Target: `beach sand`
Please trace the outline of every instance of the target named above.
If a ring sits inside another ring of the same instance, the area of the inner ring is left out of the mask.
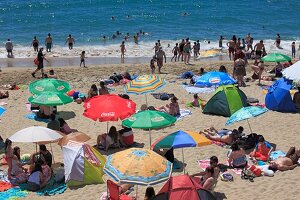
[[[228,199],[232,200],[239,199],[282,199],[295,200],[300,198],[300,186],[299,182],[300,176],[300,167],[291,171],[281,172],[276,172],[275,177],[263,177],[255,178],[253,183],[245,180],[241,180],[240,176],[233,174],[234,178],[234,182],[224,182],[219,180],[215,190],[219,199]],[[290,146],[297,146],[299,149],[300,139],[298,135],[300,126],[298,123],[300,118],[300,114],[290,114],[270,111],[262,115],[249,120],[253,131],[260,134],[263,134],[266,140],[277,145],[277,149],[287,151]],[[75,90],[87,93],[91,84],[95,83],[99,86],[99,79],[106,78],[114,72],[122,72],[126,70],[132,73],[145,74],[149,74],[150,70],[147,64],[111,64],[109,65],[92,66],[86,69],[73,66],[74,67],[54,68],[60,78],[69,82]],[[26,88],[21,90],[10,91],[10,98],[0,100],[0,102],[7,102],[7,111],[1,119],[0,128],[0,133],[3,138],[7,138],[19,130],[34,125],[46,126],[45,123],[27,119],[23,116],[28,114],[25,105],[30,94]],[[179,85],[186,80],[174,79],[183,72],[189,70],[198,73],[200,67],[204,67],[207,71],[218,68],[222,63],[230,70],[232,67],[232,63],[228,61],[207,61],[205,62],[196,62],[195,65],[185,65],[177,63],[166,63],[162,71],[167,73],[160,75],[168,80],[168,84],[159,91],[173,93],[178,97],[181,108],[186,108],[185,104],[193,99],[193,95],[188,93]],[[63,117],[71,127],[79,130],[88,134],[92,139],[86,143],[91,145],[95,145],[97,135],[106,132],[106,123],[96,122],[83,116],[83,104],[72,103],[58,107],[59,115]],[[227,118],[219,116],[204,115],[200,108],[193,109],[187,108],[192,111],[192,115],[179,121],[173,126],[158,130],[152,131],[152,141],[165,134],[173,132],[177,130],[188,130],[197,132],[203,128],[207,128],[213,125],[217,128],[223,128]],[[215,145],[211,145],[199,148],[185,148],[184,151],[186,167],[186,171],[190,174],[197,173],[200,169],[196,161],[199,159],[206,159],[213,155],[217,156],[220,162],[225,162],[228,149],[223,148]],[[106,191],[106,184],[100,184],[98,185],[90,185],[74,190],[67,189],[66,193],[50,197],[45,197],[48,199],[63,199],[67,200],[78,199],[99,199],[101,193]],[[0,85],[11,83],[14,81],[18,84],[27,85],[34,80],[30,74],[35,68],[2,68],[2,72],[0,72]],[[258,82],[248,82],[246,87],[241,89],[250,97],[257,98],[263,104],[265,95],[260,87],[256,85]],[[144,148],[149,148],[149,139],[147,131],[138,130],[134,130],[136,142],[144,144]],[[21,153],[30,153],[35,151],[35,144],[13,143],[13,146],[21,146]],[[52,144],[55,162],[62,162],[62,151],[58,145]],[[155,99],[150,95],[148,95],[148,103],[156,107],[164,105],[169,102]],[[250,132],[247,121],[242,121],[227,127],[231,129],[244,126],[246,134]],[[138,104],[137,109],[145,102],[145,96],[130,95],[130,98]],[[34,193],[30,193],[25,199],[37,200],[46,198],[38,196]],[[146,188],[138,186],[138,199],[142,199]],[[182,160],[181,149],[177,149],[174,153],[176,158],[180,161]],[[109,122],[109,126],[114,125],[120,130],[121,121],[116,122]],[[123,87],[118,85],[113,93],[123,93]],[[200,98],[209,99],[210,94],[199,94]],[[162,186],[163,183],[154,186],[157,193]],[[249,72],[250,67],[248,65],[248,77],[253,74]],[[174,172],[173,175],[181,174],[184,172]],[[105,174],[104,179],[109,179]],[[272,65],[266,68],[271,69]],[[135,195],[135,191],[131,194]]]

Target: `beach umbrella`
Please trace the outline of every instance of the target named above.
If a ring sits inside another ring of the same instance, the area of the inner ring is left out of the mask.
[[[129,94],[137,94],[137,95],[141,94],[145,94],[146,98],[146,105],[147,103],[147,98],[146,94],[150,92],[153,92],[159,89],[165,85],[166,85],[166,81],[160,77],[155,75],[141,75],[143,76],[139,76],[135,79],[127,83],[124,87],[124,91]]]
[[[246,119],[248,123],[251,132],[252,134],[252,130],[250,124],[248,120],[249,119],[253,117],[255,117],[264,113],[268,111],[269,110],[260,106],[247,106],[249,107],[244,107],[240,109],[231,115],[229,119],[227,121],[225,125],[230,125],[234,123],[235,122],[241,121]]]
[[[168,149],[172,148],[176,149],[177,148],[181,148],[182,150],[183,161],[182,161],[184,164],[184,155],[183,148],[188,147],[199,147],[209,145],[211,144],[211,141],[198,133],[193,132],[189,131],[184,131],[181,130],[165,135],[157,139],[151,146],[152,149]],[[183,170],[185,174],[185,169],[183,166]]]
[[[122,122],[122,125],[126,127],[134,128],[139,129],[149,130],[149,134],[150,144],[151,146],[151,129],[156,129],[161,128],[172,125],[176,122],[176,117],[172,116],[167,113],[159,111],[151,110],[146,110],[144,111],[138,112]]]
[[[268,54],[260,59],[263,61],[266,62],[287,62],[291,61],[291,58],[288,56],[283,54],[277,53],[272,53]]]
[[[0,117],[3,115],[6,110],[4,107],[0,106]]]
[[[295,63],[289,67],[283,70],[282,73],[284,77],[290,80],[299,81],[300,79],[300,61],[299,61]]]
[[[71,133],[67,135],[66,135],[58,141],[58,145],[63,146],[67,145],[70,141],[73,143],[83,143],[91,139],[87,134],[80,132],[73,132]]]
[[[164,185],[158,193],[152,200],[181,200],[185,199],[196,200],[216,200],[216,199],[210,192],[206,190],[194,179],[188,175],[180,175],[178,176],[174,176],[169,179]]]
[[[139,148],[131,148],[109,155],[107,158],[104,168],[104,172],[115,180],[115,181],[137,185],[154,185],[167,180],[170,176],[172,172],[172,163],[167,160],[152,150]]]
[[[34,143],[53,142],[57,141],[64,136],[55,131],[48,128],[43,127],[39,126],[33,126],[21,130],[17,132],[8,138],[13,142],[30,143]]]
[[[44,78],[46,79],[42,79],[34,81],[29,85],[29,91],[33,94],[39,94],[45,92],[57,92],[64,93],[68,92],[71,88],[69,84],[66,82],[61,80],[49,78]]]
[[[96,96],[85,101],[84,106],[85,110],[83,114],[84,116],[89,118],[95,121],[98,120],[101,122],[114,121],[118,121],[119,119],[123,120],[123,119],[127,118],[136,112],[136,103],[135,103],[131,100],[122,98],[117,95],[109,94],[105,95],[102,95]]]
[[[196,80],[195,86],[202,87],[220,86],[221,85],[235,84],[237,81],[234,79],[228,74],[227,73],[214,71],[215,72],[208,72],[201,76]]]
[[[73,99],[65,94],[64,93],[54,92],[41,92],[43,93],[35,94],[31,97],[28,98],[28,101],[32,104],[50,106],[54,106],[66,104],[73,102]]]

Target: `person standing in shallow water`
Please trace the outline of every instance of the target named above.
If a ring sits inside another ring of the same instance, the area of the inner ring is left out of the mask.
[[[73,49],[73,45],[75,44],[75,40],[71,35],[70,33],[66,40],[65,44],[69,43],[68,44],[69,50]]]
[[[36,37],[35,35],[32,41],[31,45],[36,53],[37,51],[38,53],[39,42],[37,38]]]
[[[124,62],[125,52],[126,52],[125,43],[123,40],[120,46],[121,54],[121,62]]]
[[[51,52],[51,50],[53,46],[53,41],[50,33],[48,33],[48,35],[45,40],[46,50],[47,52]]]

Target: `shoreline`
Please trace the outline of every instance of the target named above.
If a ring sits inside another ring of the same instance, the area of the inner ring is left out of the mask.
[[[149,63],[152,57],[125,57],[125,61],[126,62],[122,63],[120,58],[118,57],[100,57],[96,56],[94,57],[88,57],[86,60],[86,65],[89,66],[99,65],[120,64],[134,64]],[[33,62],[34,58],[0,58],[0,68],[4,69],[5,68],[32,68],[36,67]],[[80,58],[78,57],[48,57],[49,62],[48,64],[45,60],[44,65],[46,67],[54,67],[79,66],[80,62]],[[196,63],[203,61],[229,61],[229,59],[227,55],[219,55],[219,56],[204,58],[198,58],[195,62],[193,57],[191,57],[191,62]],[[167,57],[167,63],[168,63],[172,62],[170,61],[172,57]],[[180,62],[175,62],[178,63],[182,63]]]

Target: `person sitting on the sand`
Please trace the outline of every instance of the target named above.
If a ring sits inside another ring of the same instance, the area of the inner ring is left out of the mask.
[[[295,93],[293,97],[293,101],[298,111],[300,111],[300,81],[298,84],[298,91],[296,92]]]
[[[158,109],[165,112],[166,112],[171,115],[173,116],[177,116],[180,115],[180,110],[179,105],[177,101],[178,101],[178,98],[174,96],[174,97],[171,98],[171,103],[166,105],[167,106],[163,106]]]
[[[49,152],[44,144],[40,144],[42,145],[39,145],[39,150],[41,151],[34,153],[30,156],[31,164],[38,163],[43,163],[40,161],[46,162],[46,163],[51,169],[52,163],[52,158],[53,158],[51,153]]]
[[[16,147],[13,148],[13,154],[12,161],[11,176],[15,178],[16,178],[17,183],[21,183],[26,182],[28,177],[27,173],[28,169],[23,166],[27,163],[21,163],[20,150],[20,148],[16,146]]]
[[[215,179],[215,168],[213,166],[209,166],[204,170],[206,171],[195,174],[191,175],[193,177],[201,175],[200,179],[200,183],[203,187],[205,189],[211,191],[213,189],[213,185],[216,183],[217,179]]]
[[[146,188],[144,200],[150,200],[154,198],[155,196],[155,191],[153,187],[150,186]]]
[[[228,161],[229,165],[235,168],[243,168],[247,166],[247,158],[244,150],[240,148],[236,142],[234,142],[231,146],[231,151],[228,156]]]
[[[226,143],[224,144],[230,145],[237,140],[240,135],[240,132],[238,130],[234,129],[231,134],[225,134],[225,133],[220,135],[218,134],[212,134],[212,133],[205,130],[204,131],[200,131],[199,133],[205,135],[208,139],[216,141]]]
[[[58,79],[58,75],[55,73],[53,69],[52,69],[50,70],[49,71],[48,78]]]
[[[222,64],[219,68],[219,72],[227,73],[227,70],[225,66],[223,65]]]
[[[27,190],[32,191],[36,191],[41,189],[45,187],[47,183],[44,178],[44,177],[41,164],[40,163],[36,163],[34,166],[34,168],[31,173],[28,179],[27,188]]]
[[[253,151],[253,152],[250,153],[250,156],[254,159],[264,161],[264,162],[268,160],[271,153],[273,149],[273,148],[269,142],[265,141],[264,137],[262,136],[261,135],[258,139],[258,143]]]
[[[214,170],[213,177],[216,181],[218,178],[220,173],[220,169],[218,161],[218,157],[214,156],[213,156],[211,157],[210,158],[210,168],[211,166]],[[204,171],[191,175],[192,177],[199,176],[203,176],[205,175],[205,171]]]
[[[206,101],[199,98],[198,94],[194,94],[194,98],[192,102],[191,103],[192,106],[195,107],[200,107],[201,105],[202,110],[204,108],[207,102]]]
[[[100,85],[99,94],[100,95],[110,94],[106,86],[105,87],[105,83],[102,81],[100,81]]]
[[[0,91],[0,99],[7,98],[9,97],[9,92],[7,91]]]
[[[118,131],[120,135],[120,141],[123,146],[127,147],[131,146],[134,142],[134,135],[132,129],[133,128],[123,127],[122,129]]]
[[[97,147],[99,147],[103,146],[106,152],[111,146],[116,145],[117,147],[121,146],[119,144],[119,134],[115,126],[111,126],[108,133],[106,134],[102,134],[97,137]]]
[[[281,171],[291,170],[298,166],[298,161],[300,157],[300,149],[295,150],[297,149],[295,147],[291,147],[285,157],[280,157],[270,162],[269,169],[273,170],[274,171],[278,170]]]
[[[93,84],[88,92],[88,98],[91,98],[98,95],[98,89],[96,85],[94,84]]]

